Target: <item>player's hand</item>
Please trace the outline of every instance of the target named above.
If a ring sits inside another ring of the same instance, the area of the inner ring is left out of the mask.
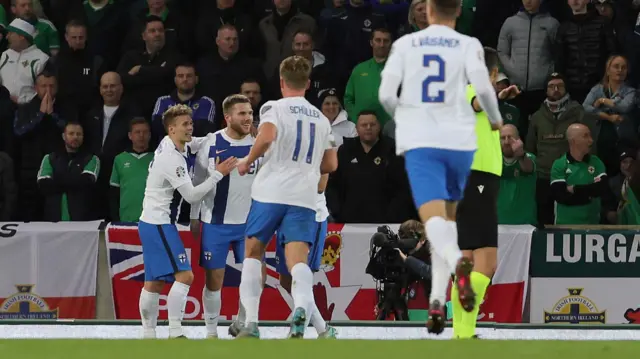
[[[138,65],[134,66],[129,72],[128,71],[129,75],[134,75],[138,73],[141,67],[141,65]]]
[[[192,236],[194,240],[198,240],[200,239],[201,229],[201,224],[199,220],[197,219],[191,219],[190,224],[190,229]]]
[[[237,164],[238,171],[241,176],[242,176],[246,175],[249,171],[250,167],[250,163],[248,163],[247,157],[244,158],[239,160]]]
[[[521,92],[517,85],[512,85],[508,87],[499,92],[498,97],[501,100],[510,100],[514,98],[520,94]]]
[[[491,128],[494,131],[500,130],[502,128],[503,124],[503,122],[501,118],[499,123],[496,123],[490,122]]]
[[[514,153],[514,154],[517,158],[521,158],[524,157],[525,153],[522,140],[518,139],[511,141],[511,147]]]
[[[238,160],[236,157],[229,157],[229,158],[222,162],[214,166],[216,167],[210,167],[210,172],[217,171],[221,173],[225,176],[227,175],[237,166]]]

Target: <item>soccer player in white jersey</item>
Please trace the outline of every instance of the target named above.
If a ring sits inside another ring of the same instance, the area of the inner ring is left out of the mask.
[[[210,338],[217,338],[217,327],[221,306],[221,292],[229,247],[232,247],[236,263],[242,263],[244,259],[245,233],[245,225],[251,202],[251,186],[258,169],[260,158],[252,164],[247,175],[241,176],[230,167],[222,167],[218,165],[230,157],[243,158],[248,155],[255,139],[251,135],[251,128],[253,121],[253,110],[249,99],[242,95],[231,95],[225,99],[222,105],[224,116],[228,126],[224,129],[208,135],[208,139],[197,155],[196,167],[194,173],[194,184],[199,183],[205,178],[208,168],[214,168],[225,176],[216,183],[212,191],[205,195],[201,203],[194,204],[191,208],[192,231],[199,231],[201,219],[202,229],[200,265],[205,269],[206,280],[202,298],[207,335]],[[239,317],[245,316],[241,309]]]
[[[173,282],[167,297],[167,301],[170,338],[183,337],[181,322],[183,318],[188,292],[194,276],[183,244],[175,225],[183,199],[192,204],[200,201],[224,175],[213,168],[208,169],[209,177],[197,187],[193,186],[191,176],[195,158],[187,144],[192,140],[193,122],[191,117],[192,111],[188,106],[177,105],[168,109],[163,115],[163,123],[168,137],[156,151],[154,159],[150,166],[146,186],[142,212],[138,227],[139,234],[143,249],[143,258],[145,269],[145,283],[140,295],[139,304],[144,338],[155,338],[160,294],[165,284]],[[226,166],[233,169],[238,159],[231,157],[218,166]]]
[[[499,128],[502,122],[495,93],[484,60],[484,51],[478,40],[454,31],[457,16],[460,10],[460,0],[429,0],[427,4],[427,19],[430,26],[423,30],[406,35],[396,41],[383,71],[379,94],[380,102],[396,121],[396,147],[399,155],[404,154],[406,167],[416,207],[425,226],[428,239],[432,247],[432,285],[430,309],[430,319],[427,324],[429,332],[438,334],[443,331],[446,317],[443,311],[449,278],[452,273],[456,274],[455,284],[459,291],[459,299],[465,311],[472,311],[476,303],[469,276],[474,266],[469,259],[463,257],[458,245],[455,218],[457,202],[461,199],[470,170],[476,146],[475,123],[476,117],[466,95],[467,83],[471,83],[477,91],[476,97],[487,114],[494,129]],[[397,95],[400,84],[403,88],[399,99]]]
[[[313,274],[307,263],[309,247],[314,241],[317,227],[316,218],[316,205],[319,181],[322,174],[333,172],[337,167],[337,157],[328,119],[303,97],[310,83],[311,63],[303,57],[293,56],[284,60],[280,66],[280,85],[283,99],[266,102],[260,109],[261,121],[257,138],[248,156],[238,161],[238,170],[242,175],[249,172],[251,163],[264,155],[264,162],[254,181],[252,188],[252,202],[247,221],[245,255],[241,277],[240,298],[246,312],[245,326],[238,337],[259,337],[258,322],[258,309],[262,290],[261,271],[261,261],[264,255],[266,246],[276,231],[283,234],[284,243],[276,243],[285,247],[286,262],[293,279],[292,294],[295,308],[289,337],[301,338],[309,322],[308,314],[314,301],[312,289]]]

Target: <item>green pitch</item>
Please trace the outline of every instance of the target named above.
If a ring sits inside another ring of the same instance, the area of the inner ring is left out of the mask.
[[[344,340],[189,340],[174,339],[168,340],[0,340],[0,353],[2,358],[75,359],[152,359],[167,358],[171,359],[200,358],[215,359],[219,358],[258,359],[327,359],[331,358],[370,359],[376,358],[393,359],[405,358],[460,359],[541,359],[636,358],[640,349],[640,342],[624,341],[600,341],[596,342],[576,341],[542,341],[448,340],[378,341]]]

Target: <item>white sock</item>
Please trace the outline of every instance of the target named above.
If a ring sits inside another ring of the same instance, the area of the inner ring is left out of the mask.
[[[167,300],[169,327],[169,337],[177,337],[183,335],[181,323],[183,318],[188,294],[190,286],[186,284],[178,282],[174,282],[168,294]]]
[[[254,323],[258,323],[260,297],[262,292],[262,264],[259,260],[251,258],[246,258],[243,263],[242,274],[241,272],[240,294],[241,304],[245,310],[245,324]]]
[[[155,332],[159,310],[159,293],[154,293],[147,291],[143,288],[140,294],[139,305],[140,314],[143,328],[143,338],[155,338]]]
[[[238,313],[236,319],[238,322],[244,325],[246,318],[246,314],[244,306],[242,304],[241,298],[239,298],[238,309]]]
[[[314,300],[312,284],[313,282],[313,274],[307,263],[298,263],[291,268],[292,284],[291,293],[294,304],[294,308],[303,308],[306,313],[306,323],[305,327],[307,326],[313,313],[311,311]]]
[[[202,298],[204,310],[204,318],[208,337],[209,336],[217,336],[217,326],[218,324],[221,306],[221,291],[211,291],[205,286],[203,290],[203,296]]]
[[[318,334],[324,333],[326,331],[326,327],[327,325],[324,319],[318,309],[314,301],[312,304],[311,309],[312,313],[310,316],[310,321],[316,330]]]
[[[446,291],[448,287],[450,277],[450,273],[446,261],[432,250],[431,259],[431,276],[432,282],[431,291],[429,299],[431,303],[437,299],[443,307],[446,301]]]
[[[450,273],[454,273],[458,260],[463,256],[458,246],[457,239],[457,231],[453,231],[451,224],[441,217],[431,217],[425,224],[426,233],[433,250],[432,253],[438,254],[445,261]]]

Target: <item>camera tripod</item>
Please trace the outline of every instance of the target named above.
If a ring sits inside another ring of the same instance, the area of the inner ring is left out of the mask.
[[[387,320],[390,314],[393,314],[396,321],[409,321],[408,310],[406,299],[402,292],[403,287],[396,283],[387,282],[382,285],[382,290],[378,289],[379,301],[377,305],[379,310],[376,320]]]

